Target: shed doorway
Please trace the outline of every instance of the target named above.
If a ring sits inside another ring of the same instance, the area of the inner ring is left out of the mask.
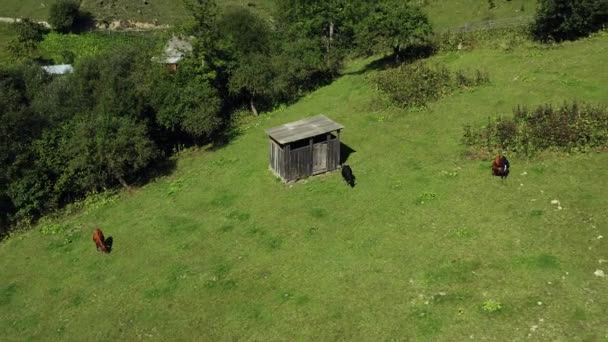
[[[313,174],[321,173],[327,171],[327,158],[328,146],[326,142],[321,143],[317,143],[313,145]]]

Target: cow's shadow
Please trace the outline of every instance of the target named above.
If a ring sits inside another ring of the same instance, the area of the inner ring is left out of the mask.
[[[106,239],[105,238],[104,244],[109,253],[110,251],[111,253],[113,246],[113,238],[114,237],[110,236]]]

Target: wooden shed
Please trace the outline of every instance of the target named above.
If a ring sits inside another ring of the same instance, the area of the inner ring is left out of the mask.
[[[340,130],[344,128],[341,124],[334,122],[322,114],[312,117],[265,130],[269,137],[270,167],[273,172],[287,182],[293,181],[337,169],[340,164]]]

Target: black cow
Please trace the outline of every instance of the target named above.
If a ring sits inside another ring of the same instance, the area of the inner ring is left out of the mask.
[[[342,166],[342,171],[341,169],[342,176],[347,183],[352,187],[356,186],[355,185],[355,177],[350,166],[345,164],[345,165]]]

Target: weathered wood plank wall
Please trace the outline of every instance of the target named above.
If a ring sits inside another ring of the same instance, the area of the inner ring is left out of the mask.
[[[312,175],[312,157],[311,150],[309,146],[306,146],[296,149],[290,151],[289,160],[289,168],[288,177],[285,178],[288,181],[296,180],[302,178]]]
[[[313,175],[314,160],[313,159],[315,145],[323,144],[327,144],[326,163],[326,171],[331,171],[337,169],[340,164],[340,135],[327,134],[322,136],[319,142],[313,144],[313,138],[310,138],[309,144],[292,149],[295,144],[286,144],[283,147],[271,138],[269,141],[269,165],[272,170],[284,180],[288,182],[308,177]]]

